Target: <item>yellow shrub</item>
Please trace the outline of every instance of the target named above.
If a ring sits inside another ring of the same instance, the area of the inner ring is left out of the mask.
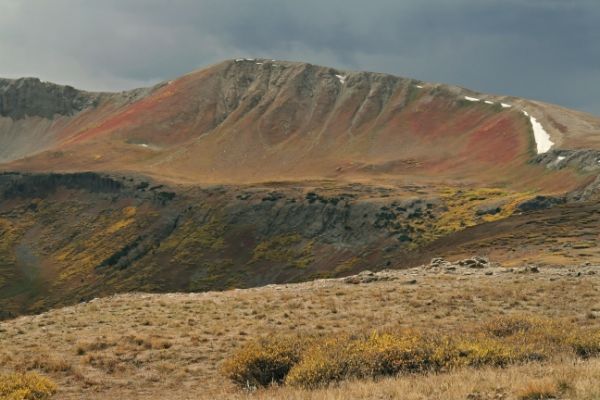
[[[495,338],[490,338],[482,336],[461,341],[455,345],[456,356],[452,366],[465,366],[479,367],[484,366],[503,367],[511,364],[528,361],[541,360],[547,358],[543,352],[530,345],[522,343],[511,343],[506,341],[502,341]]]
[[[433,344],[418,335],[406,334],[402,335],[382,334],[375,333],[368,337],[356,338],[342,337],[324,340],[313,345],[303,354],[299,363],[292,368],[285,382],[291,385],[309,387],[314,387],[351,378],[358,378],[394,375],[401,373],[408,373],[423,372],[437,368],[433,360],[434,349]]]
[[[222,365],[222,372],[237,384],[247,387],[268,386],[273,383],[281,383],[284,379],[293,365],[297,363],[300,355],[306,344],[306,339],[296,338],[285,338],[281,339],[263,340],[251,343],[246,346]]]
[[[27,373],[25,374],[15,373],[13,374],[0,375],[0,399],[7,400],[43,400],[51,398],[56,393],[56,386],[52,381],[47,378],[34,373]]]
[[[463,367],[502,367],[517,363],[546,360],[554,355],[574,353],[580,357],[600,356],[600,331],[584,331],[572,324],[545,320],[533,317],[497,318],[496,319],[461,331],[447,332],[441,335],[423,334],[412,332],[376,333],[366,336],[352,336],[346,335],[307,340],[292,339],[266,340],[252,343],[225,363],[224,372],[239,385],[265,386],[273,382],[284,382],[289,385],[313,388],[353,378],[365,378],[413,373],[440,372]]]
[[[303,354],[300,362],[292,367],[285,380],[286,384],[297,386],[314,387],[326,383],[334,381],[339,381],[354,376],[365,376],[369,366],[362,362],[356,342],[352,342],[346,337],[340,337],[338,338],[330,338],[316,343],[312,346]]]
[[[367,360],[372,367],[372,374],[376,376],[379,375],[393,375],[399,373],[405,373],[424,372],[436,367],[433,357],[434,351],[438,344],[420,335],[413,333],[404,333],[396,335],[388,334],[381,334],[373,333],[364,344],[363,353],[363,358]]]

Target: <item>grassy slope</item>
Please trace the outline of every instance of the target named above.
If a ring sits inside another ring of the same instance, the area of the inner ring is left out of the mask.
[[[600,324],[598,303],[600,279],[598,267],[559,268],[542,268],[540,273],[505,272],[502,268],[492,269],[493,275],[485,275],[486,270],[462,270],[449,274],[437,274],[419,268],[396,272],[396,280],[357,285],[352,285],[337,281],[318,281],[301,284],[198,294],[126,294],[49,312],[38,316],[24,317],[2,323],[0,339],[4,345],[0,351],[0,364],[4,370],[35,369],[50,376],[60,385],[60,399],[121,397],[132,398],[183,398],[246,397],[218,373],[221,362],[246,342],[255,338],[297,333],[320,334],[367,332],[373,329],[411,328],[448,331],[469,326],[499,315],[537,315],[557,320],[566,319],[578,325],[598,328]],[[406,398],[432,398],[464,399],[466,395],[478,391],[489,397],[496,392],[504,393],[502,399],[514,399],[520,387],[544,378],[552,385],[568,384],[569,399],[592,399],[600,393],[596,379],[600,373],[598,361],[579,363],[566,359],[539,365],[509,367],[502,370],[460,371],[447,375],[413,377],[386,380],[376,385],[368,382],[345,384],[338,388],[315,392],[287,389],[261,392],[249,398],[358,398],[369,390],[387,397],[405,390]]]

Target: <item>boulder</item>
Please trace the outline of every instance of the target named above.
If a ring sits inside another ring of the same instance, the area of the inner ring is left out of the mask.
[[[477,256],[470,258],[461,260],[457,263],[461,266],[471,268],[484,268],[488,266],[489,266],[489,262],[486,258]]]

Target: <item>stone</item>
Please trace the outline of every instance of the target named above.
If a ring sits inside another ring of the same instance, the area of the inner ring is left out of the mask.
[[[486,258],[485,258],[477,256],[474,257],[458,261],[458,265],[466,267],[471,268],[483,268],[487,266],[488,266],[489,262]]]

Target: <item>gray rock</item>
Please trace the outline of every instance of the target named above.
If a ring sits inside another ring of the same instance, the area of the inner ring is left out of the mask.
[[[364,284],[381,281],[388,281],[398,279],[392,272],[388,271],[382,271],[375,273],[371,271],[366,270],[359,273],[359,274],[347,277],[343,279],[343,282],[349,284]]]
[[[36,78],[23,78],[15,80],[0,79],[0,115],[17,120],[29,116],[36,116],[51,119],[56,115],[72,115],[86,108],[93,106],[99,98],[99,94],[80,91],[72,87],[43,82]]]
[[[489,265],[489,261],[485,258],[477,256],[471,258],[462,260],[457,263],[461,266],[462,266],[470,268],[484,268],[488,266]]]
[[[502,209],[498,203],[495,203],[491,204],[486,204],[482,205],[477,208],[476,209],[476,215],[480,216],[487,215],[494,215],[500,213]]]
[[[567,201],[564,197],[541,196],[537,196],[534,198],[523,202],[517,206],[517,210],[524,212],[540,210],[550,208],[556,205],[563,204]]]
[[[446,260],[440,257],[434,257],[430,262],[430,266],[440,266],[448,263]]]

